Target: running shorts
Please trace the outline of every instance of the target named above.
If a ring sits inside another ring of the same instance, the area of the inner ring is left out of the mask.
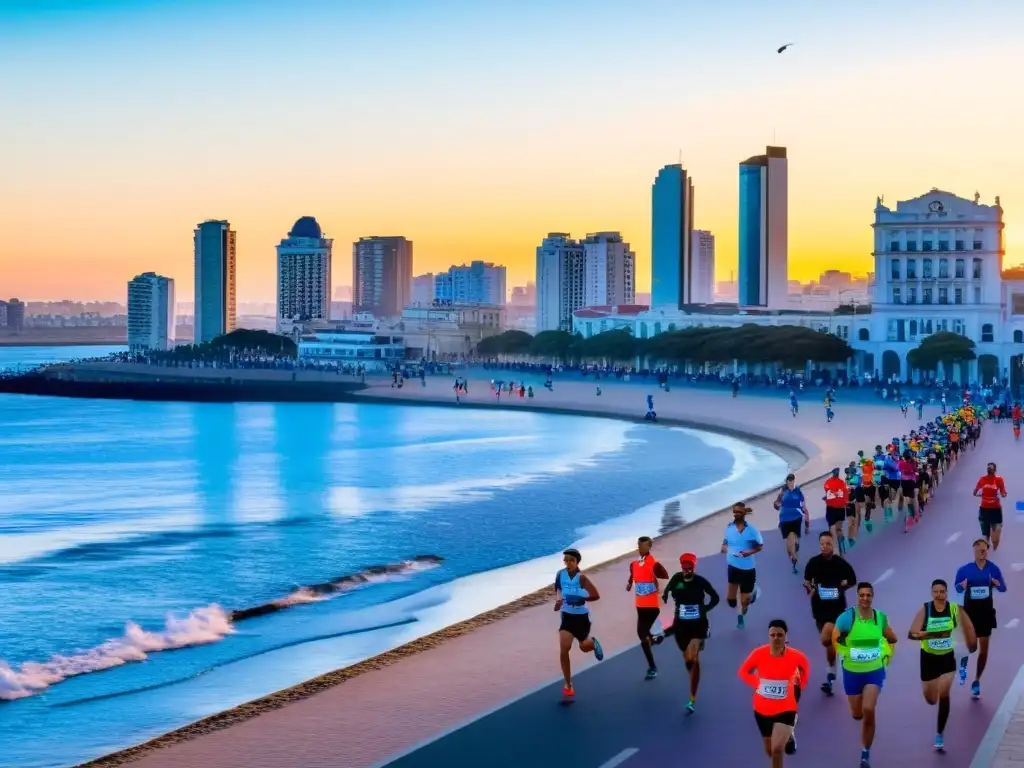
[[[868,497],[868,488],[863,486],[859,486],[854,489],[853,497],[855,502],[862,503],[866,501]]]
[[[749,594],[753,593],[756,582],[756,569],[743,570],[730,565],[727,569],[728,575],[728,584],[733,585],[738,585],[740,594]]]
[[[928,682],[937,679],[943,675],[956,672],[957,665],[957,661],[954,653],[947,653],[938,655],[929,653],[922,649],[920,655],[920,678],[922,682]]]
[[[827,524],[830,528],[835,525],[841,523],[846,519],[847,513],[846,507],[838,507],[826,506],[826,520]]]
[[[897,478],[885,478],[884,482],[889,489],[893,496],[900,488],[900,480]]]
[[[878,496],[879,500],[884,502],[889,498],[890,494],[890,489],[887,483],[883,482],[878,485]]]
[[[996,612],[990,600],[983,600],[981,601],[967,602],[964,606],[964,610],[970,618],[974,626],[977,637],[990,637],[993,631],[997,626]]]
[[[673,635],[680,650],[685,651],[691,641],[697,640],[700,641],[700,650],[704,650],[704,643],[708,635],[709,629],[709,623],[705,620],[699,620],[695,621],[676,621],[673,625]]]
[[[797,711],[788,711],[774,715],[765,715],[755,712],[754,716],[762,738],[770,738],[775,724],[782,724],[791,727],[795,727]]]
[[[995,526],[1003,524],[1003,514],[1001,508],[985,508],[981,507],[979,510],[979,519],[982,535],[987,537],[991,533],[991,529]]]
[[[652,607],[637,607],[637,634],[639,639],[644,640],[651,635],[651,630],[655,622],[660,617],[660,608]]]
[[[912,480],[901,480],[901,489],[905,499],[913,499],[916,497],[917,485],[916,481]]]
[[[783,539],[787,539],[789,535],[794,534],[800,539],[802,532],[802,524],[800,519],[796,520],[780,522],[779,527],[780,532]]]
[[[577,641],[582,642],[589,638],[591,627],[591,623],[589,614],[573,614],[561,612],[561,624],[558,631],[564,631],[570,633]]]
[[[812,613],[818,632],[821,633],[826,624],[834,624],[837,619],[847,609],[846,601],[842,599],[832,600],[822,600],[814,599],[812,603]]]
[[[844,668],[843,671],[843,683],[844,691],[847,696],[861,696],[865,687],[869,685],[874,685],[881,689],[884,685],[886,677],[886,671],[884,667],[876,670],[865,672],[852,672]]]

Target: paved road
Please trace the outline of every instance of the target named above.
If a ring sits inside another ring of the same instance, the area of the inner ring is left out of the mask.
[[[1024,481],[1011,472],[1009,456],[1024,449],[1013,444],[1010,426],[989,424],[977,450],[969,453],[942,485],[922,524],[906,536],[897,524],[876,528],[848,556],[860,578],[876,582],[876,607],[887,612],[901,640],[881,701],[873,762],[874,766],[968,766],[1009,686],[1024,662],[1024,627],[1017,626],[1024,617],[1024,607],[1015,595],[1024,589],[1024,527],[1015,524],[1014,500],[1024,497]],[[810,766],[859,764],[859,732],[841,695],[828,699],[816,689],[826,670],[800,577],[791,574],[777,532],[769,529],[757,566],[764,595],[749,613],[745,632],[734,629],[734,616],[724,603],[711,614],[713,635],[703,656],[703,682],[696,716],[683,715],[688,689],[682,662],[672,639],[657,649],[660,677],[645,682],[646,663],[636,647],[578,675],[576,702],[562,706],[559,681],[388,763],[395,768],[475,767],[483,761],[493,768],[568,766],[583,768],[637,768],[651,765],[750,766],[764,763],[750,705],[750,691],[738,680],[735,669],[752,647],[767,641],[767,621],[778,616],[789,621],[791,644],[810,655],[814,682],[804,699],[798,733],[800,750],[787,764]],[[977,537],[976,506],[970,493],[987,460],[1001,461],[1008,486],[1006,541],[993,558],[1007,577],[1010,594],[996,598],[999,620],[980,702],[971,701],[968,688],[954,687],[946,755],[935,755],[931,746],[935,731],[935,709],[925,705],[920,692],[917,648],[904,638],[917,607],[929,598],[931,579],[944,578],[951,583],[956,569],[972,558],[971,543]],[[702,561],[698,570],[724,591],[726,566],[721,556]],[[558,672],[553,618],[551,636],[536,639],[551,644],[552,673]],[[600,639],[601,603],[594,610],[595,633]],[[815,520],[811,538],[824,525]],[[606,595],[604,599],[627,599],[625,595]]]

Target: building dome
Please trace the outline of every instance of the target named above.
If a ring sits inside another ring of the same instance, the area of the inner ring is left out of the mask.
[[[314,217],[308,216],[303,216],[297,220],[289,233],[289,237],[294,238],[305,238],[322,239],[322,232],[320,226]]]

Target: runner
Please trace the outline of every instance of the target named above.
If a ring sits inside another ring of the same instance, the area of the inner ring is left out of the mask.
[[[875,734],[876,724],[875,711],[886,676],[886,667],[893,654],[897,638],[884,613],[873,609],[874,586],[868,582],[860,582],[857,586],[858,605],[845,611],[836,620],[833,639],[836,650],[842,658],[844,688],[852,717],[861,722],[861,738],[862,744],[860,768],[870,768],[870,752]]]
[[[991,634],[997,625],[992,589],[1005,593],[1007,589],[1003,576],[997,565],[988,560],[989,544],[984,538],[974,541],[974,561],[958,568],[955,580],[955,591],[964,596],[963,608],[973,624],[978,641],[979,650],[976,665],[976,673],[971,689],[972,697],[976,699],[980,697],[980,681],[987,664],[988,653]],[[960,667],[961,685],[966,681],[967,668]]]
[[[832,470],[831,477],[825,481],[824,486],[825,494],[824,499],[826,506],[826,522],[835,539],[838,550],[841,554],[845,552],[845,543],[843,535],[843,524],[847,515],[847,506],[849,499],[849,489],[846,482],[840,478],[840,469],[837,467]]]
[[[868,532],[872,531],[871,515],[876,502],[875,477],[875,468],[873,458],[865,456],[864,451],[859,451],[860,491],[856,500],[861,508],[864,524]],[[861,522],[858,518],[858,529]]]
[[[756,584],[756,570],[755,555],[763,549],[763,539],[761,533],[745,519],[753,510],[741,501],[733,505],[734,521],[727,526],[721,552],[727,555],[728,584],[726,602],[732,608],[738,608],[737,629],[743,629],[745,625],[745,616],[750,605],[757,601],[760,591]]]
[[[986,474],[979,479],[974,490],[974,496],[981,497],[979,512],[979,521],[982,536],[991,543],[993,550],[997,550],[1000,542],[1003,517],[1000,496],[1006,499],[1007,493],[1003,478],[995,473],[997,468],[995,463],[988,463]]]
[[[819,534],[820,553],[809,559],[804,569],[804,586],[811,599],[811,608],[821,642],[825,649],[828,667],[826,681],[820,687],[826,695],[832,696],[833,684],[836,679],[836,651],[833,641],[834,622],[847,608],[845,591],[857,583],[855,571],[849,563],[835,553],[833,540],[829,531]]]
[[[801,518],[803,522],[804,533],[809,532],[810,518],[803,492],[796,484],[794,474],[789,474],[774,503],[775,509],[779,511],[779,528],[786,545],[786,549],[791,561],[793,574],[798,574],[797,565],[801,534]]]
[[[654,679],[657,675],[657,669],[651,646],[656,642],[651,630],[659,619],[661,608],[658,579],[668,579],[668,574],[664,566],[651,555],[652,539],[646,536],[638,538],[638,558],[631,562],[626,591],[630,591],[635,587],[635,602],[637,614],[637,633],[648,667],[646,679]],[[664,638],[664,633],[659,631],[657,644]]]
[[[892,520],[894,507],[898,502],[901,508],[903,502],[899,501],[901,488],[899,467],[898,462],[892,451],[886,455],[883,464],[884,481],[887,488],[887,496],[885,507],[884,519],[887,521]]]
[[[790,405],[791,413],[794,418],[798,415],[799,407],[797,397],[795,391],[790,391]]]
[[[695,702],[700,681],[700,665],[699,656],[710,633],[707,614],[720,603],[720,597],[708,580],[695,573],[697,558],[694,554],[687,553],[680,556],[681,571],[673,575],[666,586],[663,598],[667,602],[670,595],[675,603],[673,632],[676,642],[683,655],[686,668],[689,674],[690,694],[686,708],[687,716],[695,713]]]
[[[977,649],[977,640],[973,624],[966,611],[960,613],[956,604],[948,602],[948,587],[945,581],[938,579],[932,582],[932,599],[918,610],[908,635],[910,639],[920,641],[920,672],[925,701],[930,705],[938,705],[937,728],[934,744],[936,751],[944,752],[944,730],[948,720],[950,708],[949,696],[953,678],[957,670],[953,632],[960,625],[970,654]],[[966,667],[968,659],[965,655],[960,662],[960,667]]]
[[[859,530],[859,526],[863,511],[864,505],[863,501],[864,495],[860,470],[856,461],[851,461],[845,471],[845,479],[849,492],[847,501],[846,528],[846,540],[847,548],[852,548],[856,543]]]
[[[917,487],[918,467],[912,451],[908,448],[902,452],[902,456],[898,463],[900,475],[900,495],[901,501],[898,506],[902,509],[906,504],[906,515],[904,519],[904,533],[908,532],[911,526],[917,522],[919,518],[917,503]]]
[[[556,599],[554,610],[562,615],[559,631],[560,663],[564,679],[563,696],[571,699],[574,694],[569,653],[575,640],[584,653],[593,652],[599,662],[605,657],[598,639],[590,637],[591,623],[587,603],[600,600],[599,592],[588,577],[579,570],[581,556],[578,550],[569,548],[562,553],[565,567],[556,574],[555,583]]]
[[[763,740],[765,752],[769,757],[772,768],[782,768],[785,753],[795,751],[794,729],[796,724],[801,683],[810,678],[810,667],[807,657],[801,652],[787,646],[788,627],[784,620],[776,619],[769,622],[769,644],[755,648],[738,669],[739,678],[755,690],[753,697],[754,716]]]

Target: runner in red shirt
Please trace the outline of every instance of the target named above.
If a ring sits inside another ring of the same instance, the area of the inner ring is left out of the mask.
[[[835,541],[836,548],[841,554],[845,553],[846,543],[843,534],[843,524],[847,515],[847,506],[850,501],[850,493],[848,485],[840,476],[840,470],[837,466],[832,471],[831,477],[826,480],[824,484],[826,511],[826,521]]]
[[[1000,498],[1006,498],[1007,494],[1003,478],[995,473],[997,468],[995,463],[988,463],[987,468],[987,473],[978,480],[973,495],[981,498],[979,510],[979,520],[982,536],[990,542],[993,550],[998,549],[1003,521],[1003,516]]]

